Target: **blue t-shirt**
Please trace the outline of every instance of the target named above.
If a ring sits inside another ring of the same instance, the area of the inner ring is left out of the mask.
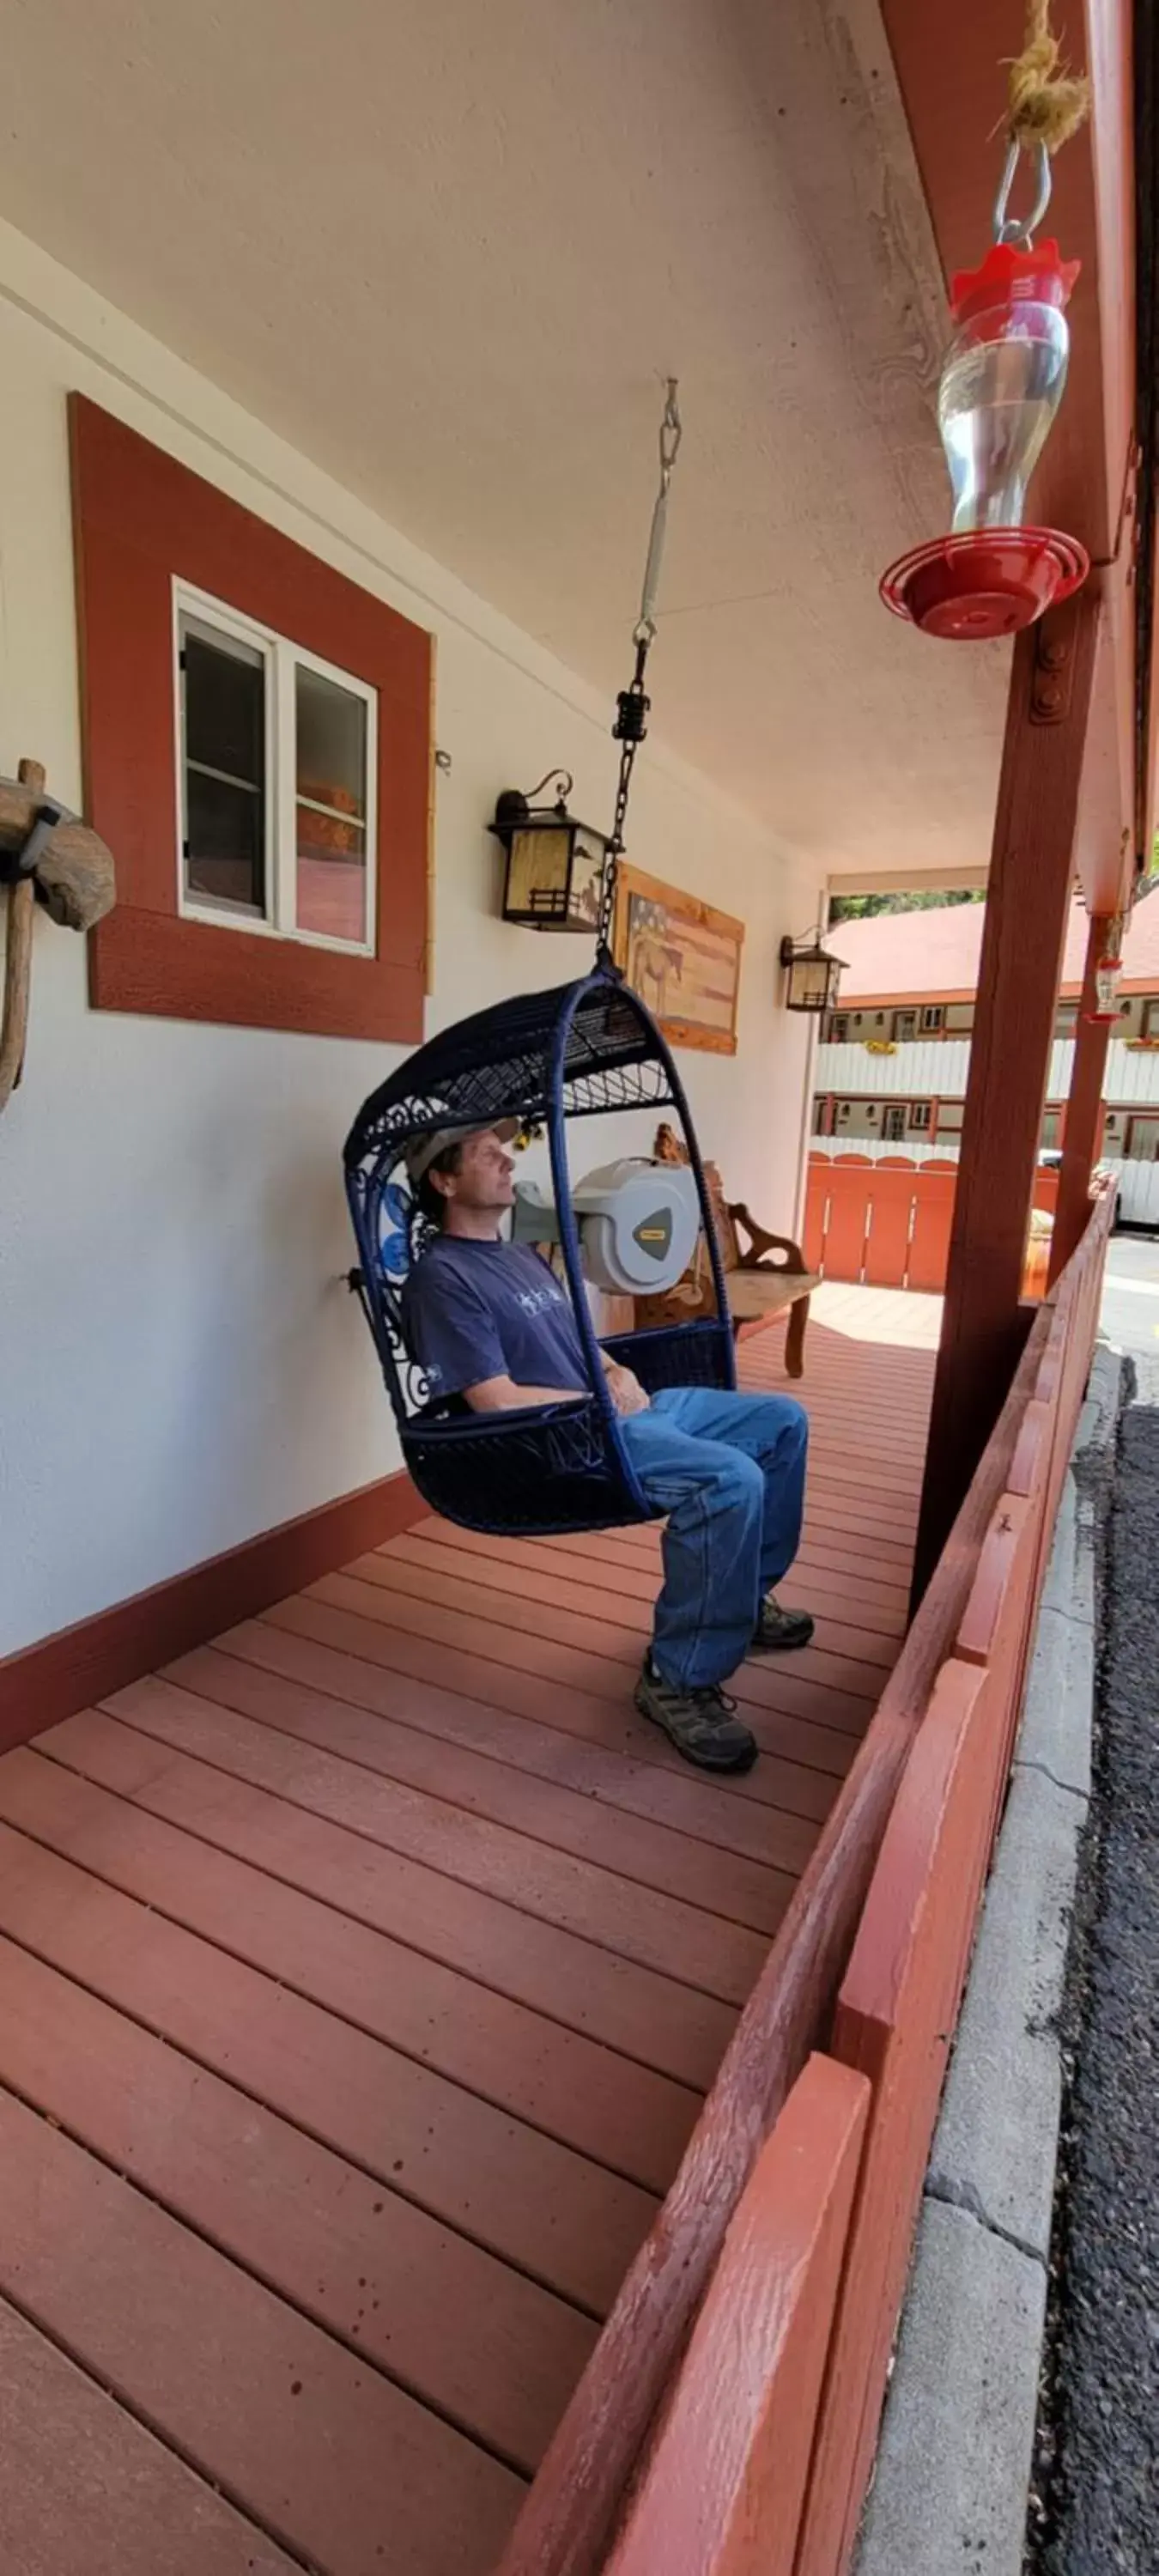
[[[588,1370],[570,1300],[548,1266],[530,1246],[439,1235],[420,1257],[407,1280],[402,1295],[402,1321],[410,1348],[427,1375],[433,1400],[447,1399],[480,1382],[506,1374],[518,1385],[576,1390],[588,1386]]]

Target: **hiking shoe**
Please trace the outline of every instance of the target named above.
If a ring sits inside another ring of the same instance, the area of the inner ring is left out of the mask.
[[[714,1773],[748,1771],[758,1756],[756,1739],[735,1715],[735,1704],[716,1685],[685,1689],[665,1682],[648,1655],[633,1696],[639,1712],[661,1727],[686,1760]]]
[[[809,1613],[784,1610],[777,1602],[773,1593],[769,1591],[762,1600],[752,1642],[752,1651],[787,1651],[802,1648],[809,1644],[814,1634],[815,1622]]]

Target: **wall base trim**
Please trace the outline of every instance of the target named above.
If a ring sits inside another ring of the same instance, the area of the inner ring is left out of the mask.
[[[48,1636],[0,1662],[0,1753],[27,1741],[49,1727],[358,1557],[410,1525],[427,1508],[404,1470],[277,1527],[72,1626]]]

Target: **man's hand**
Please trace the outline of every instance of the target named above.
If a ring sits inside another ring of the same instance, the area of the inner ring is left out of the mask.
[[[605,1369],[608,1388],[615,1410],[622,1416],[631,1416],[649,1408],[650,1399],[631,1369],[605,1359]]]

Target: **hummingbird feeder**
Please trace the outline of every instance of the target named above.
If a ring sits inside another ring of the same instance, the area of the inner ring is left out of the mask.
[[[1055,529],[1023,524],[1027,487],[1061,402],[1070,348],[1066,309],[1081,263],[1063,259],[1053,238],[1033,247],[1032,234],[1045,213],[1052,188],[1047,147],[1037,142],[1037,203],[1027,220],[1007,220],[1006,209],[1021,147],[1017,138],[1011,144],[995,208],[993,242],[978,268],[954,276],[950,303],[954,327],[940,377],[938,416],[954,502],[951,532],[908,553],[886,572],[879,587],[886,606],[933,637],[974,641],[1011,634],[1078,589],[1089,569],[1089,556],[1077,540]]]

